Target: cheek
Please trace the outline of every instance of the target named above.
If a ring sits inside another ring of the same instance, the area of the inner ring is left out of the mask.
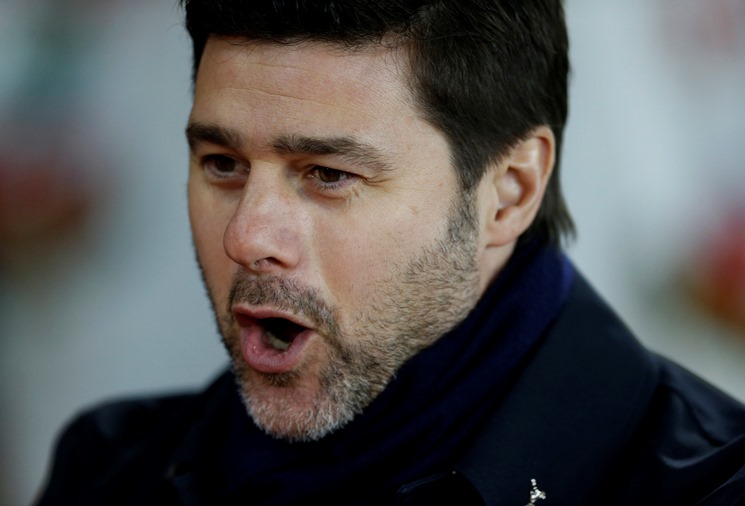
[[[204,192],[196,191],[189,187],[189,215],[194,245],[209,290],[213,297],[221,298],[228,289],[232,278],[232,263],[225,253],[223,242],[224,233],[231,214],[217,209]]]
[[[423,226],[417,223],[417,216],[397,217],[394,213],[388,212],[376,219],[367,219],[362,222],[349,224],[341,229],[317,227],[315,237],[318,260],[323,270],[323,277],[336,303],[347,307],[352,306],[358,308],[365,305],[376,286],[380,286],[381,281],[387,282],[405,267],[422,245],[424,232]]]

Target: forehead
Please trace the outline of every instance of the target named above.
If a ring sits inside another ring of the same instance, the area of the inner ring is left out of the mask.
[[[200,108],[220,113],[218,101],[231,103],[238,109],[249,107],[253,116],[270,109],[273,116],[279,111],[286,115],[303,114],[308,122],[312,113],[314,119],[350,119],[383,121],[389,116],[388,121],[413,119],[418,116],[405,77],[402,52],[398,49],[374,46],[352,51],[337,45],[316,42],[292,44],[280,44],[211,37],[206,45],[197,74],[195,93],[195,113],[200,112]],[[260,118],[267,122],[273,118]]]
[[[220,66],[228,72],[222,76],[228,79],[242,77],[242,71],[248,66],[262,66],[277,69],[281,68],[299,75],[308,70],[314,70],[329,77],[325,83],[341,90],[348,87],[329,73],[343,71],[343,75],[355,80],[363,80],[382,85],[403,85],[406,58],[403,46],[374,44],[352,48],[347,48],[340,44],[317,41],[307,41],[282,43],[276,42],[250,40],[238,37],[210,36],[202,56],[197,77],[203,74],[204,67]],[[288,85],[295,85],[300,83],[289,81]]]

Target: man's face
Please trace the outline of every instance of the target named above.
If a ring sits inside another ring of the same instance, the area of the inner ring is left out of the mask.
[[[399,366],[461,321],[474,306],[487,282],[479,268],[480,233],[478,201],[461,196],[445,138],[419,116],[404,80],[405,73],[393,49],[371,48],[352,53],[321,43],[288,46],[210,39],[201,60],[188,132],[190,144],[189,209],[196,251],[246,407],[256,423],[271,435],[296,440],[317,439],[350,421],[384,389]]]

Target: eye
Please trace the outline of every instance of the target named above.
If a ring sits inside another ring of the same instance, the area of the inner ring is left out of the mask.
[[[210,155],[204,158],[203,163],[204,168],[207,170],[217,174],[230,174],[235,171],[237,163],[234,159],[221,155]]]
[[[200,163],[202,170],[209,181],[213,184],[236,186],[240,187],[244,185],[251,169],[249,165],[229,156],[223,155],[207,155],[201,158]]]
[[[323,192],[329,194],[337,192],[347,188],[358,181],[358,175],[340,170],[334,169],[324,166],[316,165],[318,166],[312,166],[306,176],[311,180],[317,191]]]
[[[336,198],[349,196],[351,190],[357,187],[364,179],[358,173],[349,172],[320,165],[315,165],[310,167],[306,174],[306,178],[308,179],[313,190],[320,195],[331,198]]]
[[[337,183],[348,178],[349,174],[345,172],[333,169],[326,167],[319,166],[315,168],[315,174],[319,181],[326,184],[332,184]]]

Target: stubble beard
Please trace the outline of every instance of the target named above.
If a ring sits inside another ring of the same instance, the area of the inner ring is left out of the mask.
[[[341,330],[335,309],[327,306],[314,290],[283,278],[240,275],[234,280],[228,307],[219,312],[211,296],[223,342],[229,354],[240,393],[248,413],[258,427],[271,436],[292,441],[311,441],[320,439],[341,428],[351,421],[383,391],[399,368],[414,355],[432,344],[463,320],[475,305],[479,296],[479,279],[476,256],[476,220],[472,198],[461,195],[448,213],[446,230],[403,268],[371,286],[365,312],[350,318],[345,330]],[[307,391],[299,392],[306,369],[277,374],[258,373],[245,364],[230,307],[235,302],[270,306],[295,313],[313,322],[324,345],[325,358],[316,373],[317,386],[315,394],[308,398]]]

